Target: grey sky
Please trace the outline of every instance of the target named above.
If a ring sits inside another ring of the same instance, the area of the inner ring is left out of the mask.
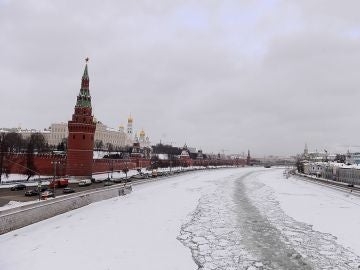
[[[112,127],[125,123],[130,112],[134,118],[135,130],[145,129],[153,142],[163,141],[181,145],[186,141],[190,145],[202,148],[207,152],[219,152],[222,148],[241,153],[251,149],[255,155],[274,154],[291,154],[302,151],[305,142],[313,149],[344,150],[344,145],[360,145],[357,103],[360,99],[360,5],[359,1],[279,1],[114,1],[20,1],[0,0],[0,90],[1,96],[0,127],[12,127],[43,128],[54,122],[67,121],[71,116],[79,88],[85,57],[89,57],[90,90],[93,98],[94,117]]]

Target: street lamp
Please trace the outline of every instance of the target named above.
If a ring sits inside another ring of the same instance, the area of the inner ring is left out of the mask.
[[[61,164],[60,163],[59,161],[53,161],[50,163],[54,165],[54,169],[53,182],[53,196],[55,199],[56,195],[55,193],[56,193],[55,189],[56,181],[56,170],[57,164]]]
[[[109,177],[110,171],[110,161],[108,158],[108,175],[107,179],[109,182],[110,179],[110,175]]]
[[[39,174],[38,186],[38,190],[39,202],[41,199],[41,185],[42,187],[41,180],[40,176]]]

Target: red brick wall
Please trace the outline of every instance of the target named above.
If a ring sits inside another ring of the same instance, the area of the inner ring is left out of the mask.
[[[34,166],[33,170],[37,172],[37,174],[44,175],[53,175],[54,171],[54,165],[50,162],[55,161],[60,162],[57,166],[57,175],[65,175],[66,157],[60,155],[42,154],[44,155],[38,154],[40,155],[33,155],[33,162]],[[5,164],[5,168],[9,173],[22,174],[27,174],[27,160],[28,154],[13,154],[6,156]]]
[[[93,173],[97,173],[113,171],[119,171],[127,167],[129,169],[133,169],[137,167],[136,163],[131,160],[113,159],[96,159],[92,161],[94,162],[93,163],[92,170],[93,168]]]
[[[98,173],[112,171],[119,171],[127,167],[131,169],[140,167],[145,168],[150,166],[151,162],[152,161],[145,159],[132,158],[128,160],[116,159],[98,159],[92,160],[90,165],[86,166],[92,168],[92,173]],[[61,176],[66,175],[66,157],[61,155],[43,154],[38,155],[33,155],[34,169],[39,175],[53,175],[54,171],[54,166],[51,162],[55,161],[59,162],[56,169],[57,173],[56,174]],[[9,173],[26,174],[27,158],[27,154],[15,154],[6,156],[4,167]],[[185,160],[180,160],[182,166],[207,166],[230,165],[235,165],[242,166],[246,165],[246,159],[222,160],[195,160],[187,159]]]

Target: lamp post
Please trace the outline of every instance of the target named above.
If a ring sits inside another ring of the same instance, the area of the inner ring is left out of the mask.
[[[107,179],[109,182],[110,179],[110,175],[109,177],[110,171],[110,159],[108,159],[108,175]]]
[[[53,182],[53,196],[55,199],[56,195],[56,193],[55,195],[56,191],[55,189],[56,183],[56,170],[57,164],[61,164],[60,163],[59,161],[53,161],[50,163],[54,165],[54,169]]]
[[[115,160],[111,159],[111,178],[113,178],[114,168],[114,161]]]
[[[38,186],[38,190],[39,202],[41,199],[41,185],[42,187],[41,180],[40,176],[39,174]]]
[[[125,169],[126,179],[126,183],[127,181],[127,177],[128,169],[127,160],[125,160]]]

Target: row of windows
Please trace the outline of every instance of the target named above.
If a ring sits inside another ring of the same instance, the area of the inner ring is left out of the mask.
[[[67,130],[64,128],[53,128],[52,132],[64,132]]]

